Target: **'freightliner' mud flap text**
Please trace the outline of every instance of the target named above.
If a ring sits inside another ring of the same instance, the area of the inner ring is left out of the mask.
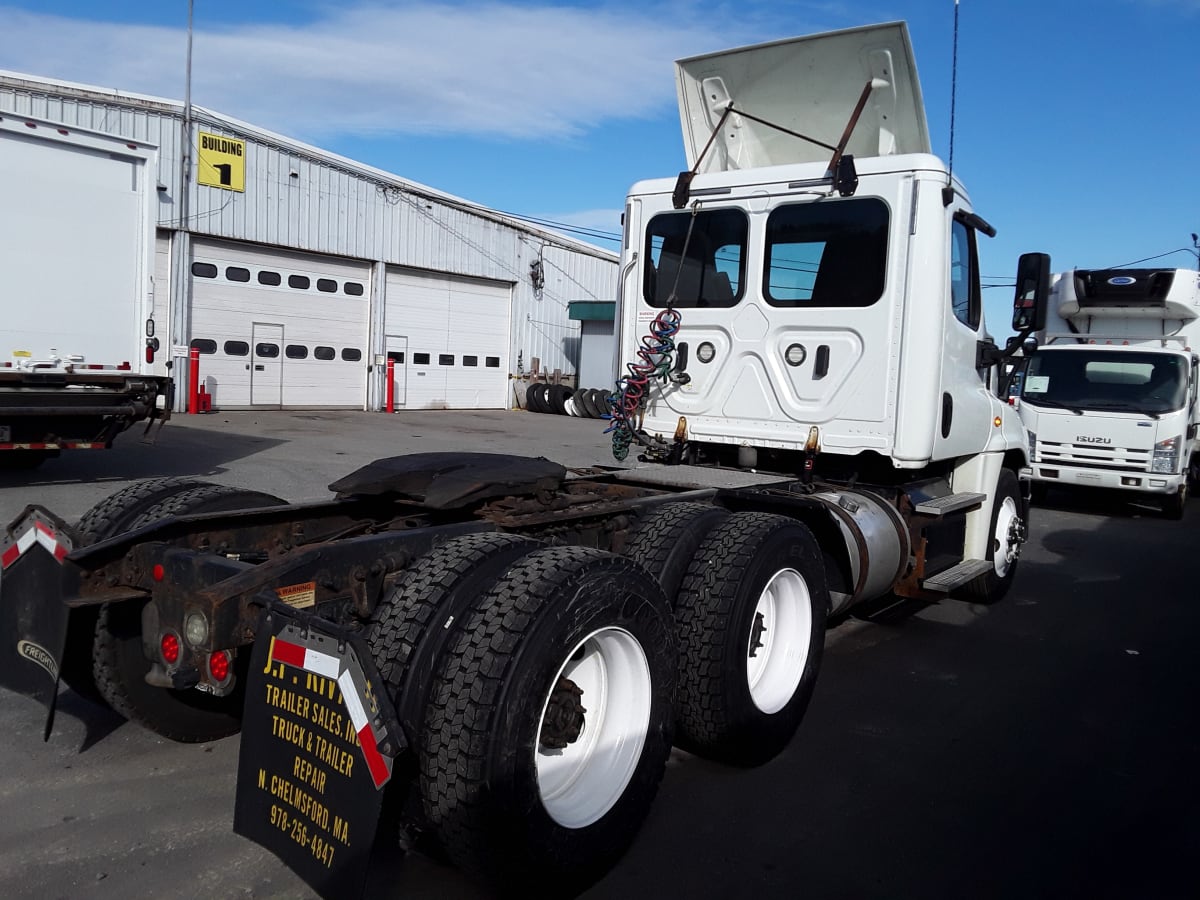
[[[28,507],[0,536],[0,686],[40,700],[48,710],[45,735],[48,739],[53,723],[59,677],[67,630],[69,610],[64,601],[65,582],[78,574],[73,566],[64,567],[63,559],[79,543],[70,528],[53,514],[38,507]]]
[[[326,899],[361,896],[382,804],[383,788],[390,778],[395,757],[403,748],[403,737],[364,643],[330,623],[297,614],[278,606],[265,613],[258,629],[248,680],[238,771],[234,831],[268,848]]]

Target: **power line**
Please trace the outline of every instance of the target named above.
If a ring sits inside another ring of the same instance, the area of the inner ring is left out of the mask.
[[[1135,265],[1139,263],[1158,259],[1178,253],[1183,252],[1193,256],[1194,250],[1185,247],[1183,248],[1178,248],[1174,250],[1125,263],[1115,266],[1109,267],[1116,269]]]

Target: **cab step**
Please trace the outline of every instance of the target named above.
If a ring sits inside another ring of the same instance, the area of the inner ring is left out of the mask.
[[[949,592],[969,582],[993,568],[993,562],[985,560],[972,559],[965,560],[950,568],[921,582],[921,586],[925,589],[938,592]]]
[[[939,517],[947,514],[977,507],[987,498],[985,493],[964,492],[923,500],[914,505],[914,511],[918,514]]]

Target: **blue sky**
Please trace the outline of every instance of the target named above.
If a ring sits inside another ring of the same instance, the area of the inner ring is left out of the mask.
[[[673,79],[673,59],[727,47],[897,19],[909,22],[935,152],[946,159],[949,146],[954,0],[776,2],[707,0],[585,2],[322,0],[195,0],[193,102],[497,209],[615,234],[627,187],[640,178],[675,175],[684,165]],[[978,212],[999,230],[982,248],[982,269],[990,282],[1010,281],[1020,252],[1049,251],[1055,269],[1114,266],[1164,254],[1147,265],[1195,266],[1190,233],[1200,231],[1200,0],[960,0],[954,164]],[[0,0],[0,68],[182,100],[187,0]],[[987,290],[988,321],[996,334],[1007,333],[1008,288]],[[592,242],[613,249],[598,233]]]

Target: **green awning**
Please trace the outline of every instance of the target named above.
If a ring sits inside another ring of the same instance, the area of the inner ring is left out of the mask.
[[[568,303],[569,319],[579,321],[613,321],[615,317],[615,301],[576,301]]]

